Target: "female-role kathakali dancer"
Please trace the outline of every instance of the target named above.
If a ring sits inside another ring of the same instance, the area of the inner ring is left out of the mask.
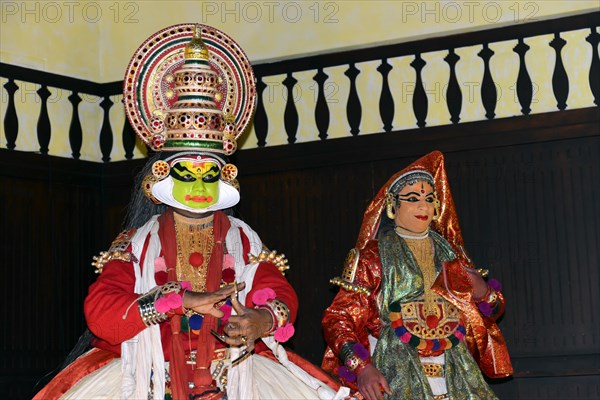
[[[504,340],[495,322],[504,310],[504,301],[498,281],[490,279],[487,283],[482,277],[487,271],[474,269],[466,253],[447,179],[442,154],[436,151],[425,156],[391,177],[381,189],[366,211],[356,247],[346,258],[342,276],[331,280],[342,288],[324,314],[323,325],[328,346],[323,362],[324,369],[340,376],[343,382],[369,400],[382,399],[476,399],[487,400],[496,398],[480,372],[491,378],[511,376],[512,368]]]
[[[238,203],[240,197],[236,166],[227,163],[225,157],[235,151],[237,138],[247,125],[255,108],[256,92],[253,71],[244,53],[230,37],[209,26],[183,24],[167,28],[153,35],[136,52],[125,75],[124,104],[131,125],[144,142],[158,152],[142,172],[140,194],[135,195],[130,206],[128,228],[94,262],[100,275],[89,291],[84,308],[89,329],[94,334],[93,349],[77,359],[55,377],[35,398],[58,398],[211,399],[225,396],[230,399],[339,398],[349,393],[321,370],[294,354],[286,352],[280,343],[290,339],[298,306],[296,294],[282,274],[287,267],[285,258],[264,248],[258,235],[244,222],[222,212]]]

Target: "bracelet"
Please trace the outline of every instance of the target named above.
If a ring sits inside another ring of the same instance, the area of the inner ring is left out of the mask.
[[[182,307],[183,301],[183,293],[192,286],[186,281],[180,282],[170,281],[161,286],[158,286],[138,298],[138,306],[142,320],[146,326],[154,325],[168,320],[168,314]]]
[[[258,307],[266,309],[272,314],[275,327],[281,327],[286,325],[289,321],[289,310],[286,304],[281,301],[277,299],[272,300],[268,301],[263,305]]]
[[[156,325],[167,320],[167,314],[156,311],[155,302],[156,297],[158,294],[160,292],[154,289],[140,297],[137,301],[140,314],[142,320],[146,326]]]
[[[495,313],[496,313],[500,305],[498,291],[502,291],[502,285],[497,279],[491,278],[487,284],[487,290],[485,294],[480,298],[473,298],[479,310],[485,317],[489,317]]]
[[[273,333],[276,341],[283,342],[289,340],[295,331],[293,324],[289,322],[290,318],[290,314],[289,309],[285,303],[275,298],[276,294],[274,290],[268,288],[264,289],[258,290],[251,296],[256,309],[266,309],[271,314],[273,323],[270,329],[266,333],[267,335]]]
[[[343,363],[338,369],[338,375],[351,383],[357,379],[357,374],[368,365],[369,352],[361,343],[351,342],[346,342],[340,347],[339,356]]]

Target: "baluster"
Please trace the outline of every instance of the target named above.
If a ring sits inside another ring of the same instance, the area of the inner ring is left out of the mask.
[[[108,95],[103,98],[103,99],[100,105],[104,111],[103,121],[100,133],[100,148],[102,155],[102,159],[105,163],[110,161],[110,154],[112,149],[113,143],[113,134],[110,122],[109,113],[110,109],[113,104]]]
[[[565,110],[567,106],[567,102],[569,87],[568,77],[565,70],[562,59],[561,51],[567,42],[559,36],[561,35],[557,32],[553,40],[548,44],[555,50],[556,58],[552,79],[553,92],[557,101],[557,106],[559,110]]]
[[[586,36],[586,40],[590,43],[592,47],[592,57],[590,70],[589,75],[589,79],[590,87],[594,97],[594,102],[596,105],[600,105],[600,61],[598,51],[598,44],[600,40],[600,34],[595,30],[597,29],[592,26],[590,35]]]
[[[328,79],[328,75],[324,73],[323,69],[319,67],[317,74],[312,78],[317,82],[318,86],[318,94],[315,109],[315,120],[317,127],[319,131],[319,138],[324,141],[327,137],[327,133],[330,121],[330,115],[326,99],[324,85],[327,79]]]
[[[37,132],[38,142],[40,146],[40,150],[41,154],[48,154],[48,146],[50,141],[51,135],[51,126],[47,106],[47,100],[51,94],[46,85],[43,85],[37,92],[41,99],[41,107],[37,125]]]
[[[266,112],[263,101],[263,94],[264,90],[267,86],[263,81],[261,77],[257,77],[257,105],[255,114],[254,119],[254,124],[258,147],[264,147],[266,144],[266,140],[268,129],[268,120]]]
[[[425,91],[421,76],[421,72],[426,63],[421,57],[420,53],[417,53],[414,60],[409,64],[416,70],[416,81],[412,104],[413,104],[413,110],[417,119],[417,126],[421,128],[426,127],[426,119],[428,111],[428,100]]]
[[[6,90],[8,94],[8,103],[4,120],[4,125],[7,142],[7,148],[12,151],[16,146],[16,141],[18,134],[18,129],[19,125],[16,110],[14,98],[15,93],[19,88],[19,86],[15,84],[13,79],[10,79],[3,85]]]
[[[347,105],[347,116],[350,127],[350,131],[353,136],[359,135],[360,129],[359,130],[362,114],[362,109],[356,86],[356,78],[361,71],[356,68],[354,63],[350,63],[349,68],[344,73],[350,80],[350,87]]]
[[[519,38],[518,43],[513,49],[519,56],[520,63],[518,76],[516,86],[517,96],[521,106],[521,112],[525,115],[529,115],[531,109],[530,107],[533,93],[532,82],[526,66],[525,54],[531,48],[524,42],[523,38]]]
[[[298,127],[299,120],[297,111],[295,105],[293,89],[295,85],[298,81],[293,77],[291,72],[288,72],[287,77],[283,81],[284,86],[286,86],[287,90],[287,96],[286,105],[284,113],[284,125],[287,133],[288,139],[288,143],[293,144],[296,140],[296,135]]]
[[[451,117],[450,119],[452,123],[457,124],[460,120],[460,115],[462,107],[462,94],[456,75],[455,67],[460,58],[455,52],[454,49],[450,49],[448,54],[444,59],[449,65],[450,69],[450,73],[447,91],[446,92],[446,98],[447,104]]]
[[[387,62],[387,58],[384,58],[377,69],[382,74],[382,87],[379,104],[380,115],[382,119],[384,131],[388,133],[392,131],[394,115],[394,102],[389,85],[388,77],[389,73],[392,69],[392,66]]]
[[[79,159],[80,155],[80,151],[82,144],[82,129],[80,120],[78,112],[78,105],[82,100],[78,94],[78,93],[73,91],[68,98],[73,108],[71,121],[69,131],[69,140],[72,152],[73,159]]]
[[[491,119],[495,118],[495,109],[497,102],[497,94],[496,87],[491,74],[489,65],[489,61],[494,54],[494,51],[489,48],[487,43],[483,43],[483,49],[477,55],[482,58],[484,62],[484,73],[482,81],[482,87],[481,92],[483,105],[486,111],[486,118]]]
[[[125,157],[128,161],[133,158],[133,152],[135,148],[136,140],[136,136],[134,131],[130,123],[128,118],[125,118],[124,124],[122,132],[123,147],[125,152]]]

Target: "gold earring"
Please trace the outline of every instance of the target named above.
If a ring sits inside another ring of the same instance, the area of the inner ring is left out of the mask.
[[[396,209],[396,200],[395,196],[391,193],[386,194],[386,213],[388,217],[389,218],[393,220],[395,219]]]
[[[159,161],[154,162],[152,166],[152,173],[154,177],[156,177],[157,181],[163,180],[164,179],[169,176],[170,172],[170,167],[168,163],[162,160],[157,160]]]
[[[439,220],[441,215],[440,208],[441,204],[439,200],[436,198],[434,198],[434,203],[433,201],[434,207],[434,214],[432,218],[433,221],[437,221]]]
[[[155,204],[161,204],[161,201],[156,198],[152,193],[152,188],[158,181],[158,179],[153,174],[149,174],[144,177],[144,178],[142,182],[142,188],[145,196],[151,201]]]

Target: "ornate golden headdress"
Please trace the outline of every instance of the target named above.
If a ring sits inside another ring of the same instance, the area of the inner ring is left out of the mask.
[[[127,116],[134,130],[144,143],[156,151],[183,151],[196,150],[227,155],[231,154],[237,149],[236,140],[249,124],[256,105],[256,83],[254,74],[246,55],[233,39],[217,29],[206,25],[180,24],[163,29],[150,37],[136,51],[127,69],[124,88],[124,103]]]
[[[154,162],[151,173],[144,178],[142,187],[147,197],[155,203],[162,203],[195,212],[205,212],[231,207],[239,201],[239,185],[236,180],[237,168],[231,164],[227,164],[223,157],[234,153],[237,148],[236,141],[249,124],[256,107],[256,80],[250,64],[244,52],[232,38],[215,28],[198,24],[179,24],[164,29],[149,37],[135,52],[126,71],[124,82],[124,103],[126,114],[133,129],[143,142],[155,151],[162,152],[159,160]],[[174,200],[169,179],[170,167],[182,157],[199,162],[209,161],[219,165],[221,172],[218,202],[205,209],[192,209]]]

